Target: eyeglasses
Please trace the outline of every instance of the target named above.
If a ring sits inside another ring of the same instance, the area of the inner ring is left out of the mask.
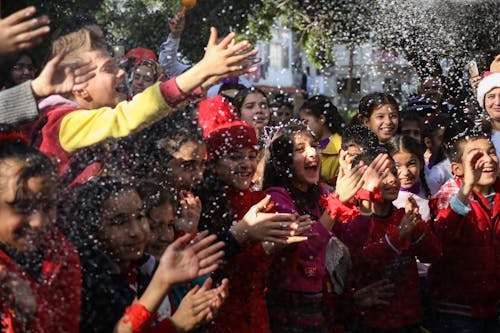
[[[30,64],[16,63],[12,68],[12,70],[22,71],[27,70],[31,72],[34,72],[35,70],[34,66]]]

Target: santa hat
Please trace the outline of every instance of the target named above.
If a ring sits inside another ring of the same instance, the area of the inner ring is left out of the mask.
[[[203,130],[203,134],[205,138],[207,147],[207,157],[208,161],[222,157],[228,152],[243,148],[249,148],[257,150],[258,145],[255,130],[247,123],[238,119],[235,117],[236,111],[232,105],[220,95],[215,97],[206,99],[198,103],[198,121],[200,126]]]
[[[484,103],[485,95],[489,92],[495,88],[499,88],[500,86],[500,73],[491,73],[483,78],[480,82],[477,89],[477,98],[480,105],[484,110]]]
[[[158,62],[158,59],[154,51],[151,50],[146,48],[135,48],[133,49],[132,49],[124,55],[124,58],[127,59],[131,58],[135,58],[133,66],[134,69],[143,61],[148,59],[153,61]]]

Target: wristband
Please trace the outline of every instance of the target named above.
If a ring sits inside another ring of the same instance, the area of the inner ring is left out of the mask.
[[[151,312],[147,310],[145,306],[139,303],[136,303],[126,308],[125,313],[128,317],[123,319],[124,324],[130,322],[131,326],[132,332],[137,333],[142,332],[145,326],[152,316]]]
[[[357,192],[356,197],[356,198],[360,200],[364,200],[379,203],[383,203],[384,201],[382,196],[382,192],[377,188],[376,187],[373,191],[369,191],[365,189],[361,189]]]
[[[359,213],[354,203],[351,205],[344,203],[340,200],[338,194],[334,195],[330,193],[327,195],[321,197],[319,202],[320,206],[324,208],[327,212],[330,217],[334,219],[338,218],[342,221],[348,221],[352,219],[359,214]]]

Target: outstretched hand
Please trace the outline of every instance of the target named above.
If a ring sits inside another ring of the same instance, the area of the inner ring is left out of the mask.
[[[408,196],[406,201],[405,208],[405,214],[402,219],[398,228],[399,230],[399,235],[400,239],[410,241],[412,236],[413,231],[416,227],[421,221],[421,217],[419,213],[419,209],[418,205],[415,200],[412,196]]]
[[[180,208],[180,215],[176,218],[174,223],[177,230],[181,230],[187,233],[192,233],[197,232],[198,228],[199,220],[201,215],[202,205],[199,197],[193,195],[191,192],[182,190],[180,193],[180,198],[179,202]]]
[[[339,200],[345,203],[350,201],[363,186],[365,182],[364,174],[367,168],[362,161],[357,166],[345,172],[342,177],[337,179],[337,182],[335,191],[339,196]]]
[[[282,244],[286,244],[306,240],[306,236],[300,236],[300,234],[311,227],[315,223],[307,216],[299,217],[294,214],[280,213],[265,213],[273,203],[269,195],[262,200],[250,208],[241,221],[232,227],[231,231],[236,239],[241,243],[249,240],[273,242]]]
[[[41,16],[36,18],[32,18],[36,12],[36,8],[31,6],[16,12],[5,18],[0,20],[0,56],[6,56],[36,46],[42,42],[42,37],[50,31],[49,24],[49,18],[46,16]]]
[[[168,25],[170,30],[170,34],[173,38],[177,39],[180,38],[185,26],[185,16],[181,14],[183,13],[178,13],[173,17],[169,19],[168,20]]]
[[[372,191],[380,186],[380,185],[389,172],[388,167],[390,162],[388,154],[379,154],[365,170],[364,172],[363,179],[364,181],[363,188],[369,191]]]
[[[158,270],[162,274],[162,278],[165,283],[171,285],[192,279],[209,273],[217,269],[219,260],[223,257],[224,253],[222,249],[225,243],[221,242],[213,243],[218,238],[214,235],[208,235],[208,231],[203,231],[192,241],[192,234],[187,234],[179,238],[170,245],[169,245],[160,259]]]
[[[62,64],[61,62],[64,56],[63,54],[58,54],[46,64],[39,76],[31,82],[32,90],[36,97],[41,97],[53,94],[64,94],[76,90],[84,89],[88,85],[88,81],[93,78],[96,74],[94,71],[97,67],[91,64],[91,61],[82,62],[82,61],[69,64]]]

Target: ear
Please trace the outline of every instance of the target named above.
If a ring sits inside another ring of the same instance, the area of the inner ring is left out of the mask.
[[[359,119],[360,121],[364,126],[369,128],[369,117],[361,116],[360,114]]]
[[[432,142],[430,138],[428,137],[424,137],[424,139],[423,140],[426,147],[426,148],[431,149],[432,147]]]
[[[319,118],[320,123],[323,125],[326,123],[326,117],[323,115],[322,114]]]
[[[454,175],[459,177],[463,177],[464,174],[464,170],[463,165],[462,163],[455,162],[451,162],[451,170]]]

